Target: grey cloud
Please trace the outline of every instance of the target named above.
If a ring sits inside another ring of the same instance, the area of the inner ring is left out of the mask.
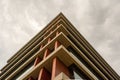
[[[108,63],[116,70],[119,75],[120,73],[120,65],[119,67],[120,61],[120,56],[119,51],[120,53],[120,47],[119,43],[120,39],[120,27],[119,29],[120,23],[120,18],[119,16],[120,12],[119,7],[120,9],[120,1],[118,0],[76,0],[72,1],[62,0],[50,0],[52,1],[46,0],[1,0],[0,7],[0,45],[1,43],[0,47],[0,68],[5,64],[6,60],[16,52],[28,41],[38,32],[48,23],[60,12],[63,12],[67,18],[71,21],[80,32],[93,46]]]

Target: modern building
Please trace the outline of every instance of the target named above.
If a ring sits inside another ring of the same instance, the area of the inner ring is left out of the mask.
[[[120,80],[120,78],[119,76],[98,53],[86,40],[79,32],[66,18],[61,12],[57,17],[52,20],[49,24],[34,37],[23,47],[14,55],[7,61],[7,65],[1,70],[0,79],[3,80],[71,80],[75,79],[80,80],[80,79],[91,80]]]

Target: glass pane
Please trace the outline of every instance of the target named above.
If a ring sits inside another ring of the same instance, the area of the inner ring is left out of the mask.
[[[16,80],[20,80],[20,78],[22,78],[25,74],[26,76],[26,72],[27,73],[34,67],[32,66],[30,67],[22,74],[17,78],[16,79]]]
[[[82,78],[78,75],[80,74],[77,74],[74,70],[73,74],[74,72],[74,77],[75,79],[79,79],[82,80]]]
[[[21,78],[29,72],[33,67],[34,61],[31,62],[31,63],[27,65],[24,69],[17,73],[12,79],[13,80],[20,80],[20,78]]]

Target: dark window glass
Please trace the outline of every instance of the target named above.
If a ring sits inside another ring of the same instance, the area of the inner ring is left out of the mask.
[[[69,67],[70,73],[70,78],[73,79],[77,79],[84,80],[82,79],[86,80],[90,80],[88,76],[87,78],[87,75],[82,71],[74,64],[73,64]]]
[[[101,80],[102,78],[90,65],[77,53],[76,50],[75,50],[70,46],[67,48],[69,52],[73,54],[75,57],[76,55],[76,59],[77,58],[90,70],[97,78]]]
[[[33,66],[34,62],[32,62],[29,64],[22,70],[11,79],[14,80],[19,80],[20,77],[24,75],[25,75],[25,73],[29,71]]]

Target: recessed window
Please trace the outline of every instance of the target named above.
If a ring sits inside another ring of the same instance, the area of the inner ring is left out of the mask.
[[[17,78],[15,79],[18,80],[19,80],[29,72],[33,67],[32,65],[31,67],[30,67],[22,74]]]
[[[67,48],[69,52],[73,54],[76,58],[80,60],[80,62],[81,62],[94,74],[98,79],[102,79],[102,77],[89,65],[78,53],[73,47],[70,46]]]
[[[35,62],[32,62],[29,64],[22,70],[11,79],[14,80],[20,80],[20,78],[22,78],[25,74],[26,76],[26,72],[27,74],[33,67],[33,63]]]
[[[86,80],[89,80],[89,77],[82,71],[74,64],[73,64],[69,67],[70,73],[70,77],[71,79],[75,79],[84,80],[82,79]]]

